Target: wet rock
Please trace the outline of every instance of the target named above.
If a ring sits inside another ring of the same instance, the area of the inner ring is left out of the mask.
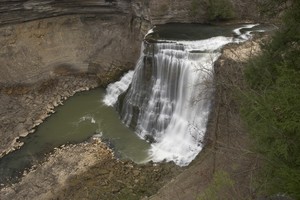
[[[19,133],[19,136],[24,137],[28,135],[28,131],[26,129],[22,129]]]

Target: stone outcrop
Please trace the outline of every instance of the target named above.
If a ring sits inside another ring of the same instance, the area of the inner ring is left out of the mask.
[[[49,199],[53,196],[65,185],[67,181],[70,176],[82,173],[86,171],[88,167],[93,166],[97,162],[103,162],[106,160],[112,160],[112,152],[102,143],[95,141],[92,143],[84,143],[76,146],[74,145],[64,146],[58,149],[55,149],[54,153],[50,155],[42,166],[36,166],[32,168],[22,180],[18,183],[8,187],[0,189],[0,197],[2,200],[7,199]]]
[[[97,73],[99,70],[103,73],[110,68],[114,67],[116,68],[121,67],[125,70],[133,67],[139,53],[140,39],[139,25],[136,25],[134,20],[126,16],[81,15],[75,15],[71,16],[64,16],[33,21],[20,24],[5,26],[0,28],[0,44],[2,48],[0,50],[0,83],[24,83],[33,82],[51,77],[59,74],[64,71],[83,72]]]
[[[30,199],[34,200],[49,199],[70,199],[74,200],[89,199],[103,199],[108,200],[123,199],[138,200],[145,196],[153,194],[173,176],[182,170],[170,163],[162,163],[158,165],[152,163],[141,165],[136,164],[131,161],[123,161],[115,159],[111,150],[98,139],[93,139],[92,141],[75,145],[67,145],[56,149],[52,154],[48,156],[45,162],[33,168],[24,174],[25,176],[17,183],[0,189],[0,200],[17,200]]]

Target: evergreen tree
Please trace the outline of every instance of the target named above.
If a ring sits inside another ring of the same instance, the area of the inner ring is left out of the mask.
[[[285,13],[282,26],[278,32],[274,35],[271,42],[263,47],[263,54],[252,61],[247,68],[245,73],[246,79],[250,89],[243,101],[243,105],[242,110],[250,131],[255,141],[258,152],[266,159],[264,175],[262,178],[269,194],[286,194],[296,199],[300,199],[300,1],[296,0],[287,2],[280,0],[273,0],[266,5],[278,5],[281,9],[284,3],[289,6]]]

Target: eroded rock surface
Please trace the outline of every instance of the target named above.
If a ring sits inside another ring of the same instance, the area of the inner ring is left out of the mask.
[[[32,200],[49,199],[103,199],[107,200],[122,199],[126,199],[137,200],[144,196],[148,196],[154,193],[173,176],[181,170],[173,164],[166,163],[158,165],[148,164],[142,165],[138,165],[130,161],[121,161],[115,159],[111,150],[106,147],[101,141],[93,140],[93,141],[76,145],[69,145],[56,149],[53,154],[48,157],[47,161],[40,165],[33,168],[29,173],[24,176],[20,182],[10,186],[0,189],[0,199],[5,200],[34,199]]]
[[[0,24],[5,24],[18,23],[38,19],[64,15],[75,14],[81,14],[100,13],[103,15],[122,14],[130,12],[130,0],[123,0],[119,1],[115,0],[13,0],[15,1],[7,0],[2,0],[0,3]]]
[[[42,79],[47,79],[59,74],[65,70],[77,72],[104,73],[112,67],[118,67],[125,70],[133,67],[139,53],[140,41],[140,30],[132,20],[125,16],[112,16],[108,19],[98,15],[77,15],[73,16],[65,16],[29,22],[15,25],[5,26],[0,28],[0,43],[1,47],[0,52],[0,83],[22,83],[35,82]]]

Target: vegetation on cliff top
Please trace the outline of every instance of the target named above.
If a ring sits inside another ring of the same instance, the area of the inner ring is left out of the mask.
[[[197,16],[198,12],[200,12],[201,8],[206,8],[208,17],[208,20],[213,21],[223,20],[227,20],[231,19],[235,17],[235,14],[233,6],[230,0],[204,0],[206,1],[193,0],[191,6],[191,15],[193,16]]]
[[[300,199],[300,97],[300,1],[296,0],[292,1],[275,0],[271,0],[265,5],[277,5],[280,10],[285,3],[292,3],[288,7],[283,18],[283,24],[279,31],[274,34],[270,43],[263,45],[263,54],[253,59],[249,64],[246,70],[245,75],[249,88],[246,97],[243,101],[242,112],[248,125],[249,130],[255,142],[257,151],[261,154],[264,159],[265,167],[260,178],[260,190],[270,195],[286,194],[296,199]]]

